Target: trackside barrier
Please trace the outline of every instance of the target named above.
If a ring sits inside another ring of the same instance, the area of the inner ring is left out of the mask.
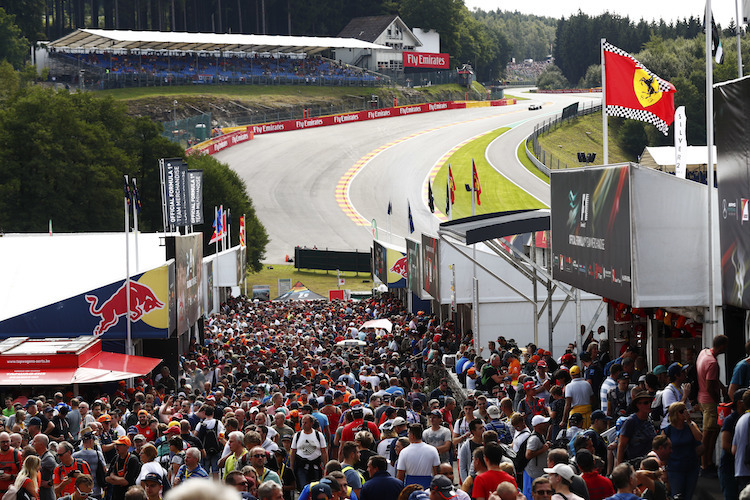
[[[224,128],[223,130],[232,132],[197,145],[186,151],[189,155],[198,151],[202,154],[213,154],[240,142],[252,139],[255,135],[297,130],[350,123],[369,120],[452,109],[464,109],[470,107],[497,106],[504,106],[517,103],[515,99],[502,99],[489,101],[449,101],[410,105],[315,117],[266,123],[240,127],[240,131],[250,131],[250,137],[241,141],[230,139],[229,144],[223,144],[227,137],[235,133],[236,128]],[[221,147],[216,146],[217,141],[223,143]]]
[[[254,138],[254,133],[249,125],[232,131],[199,144],[186,150],[186,154],[207,154],[211,155],[237,144],[249,141]]]

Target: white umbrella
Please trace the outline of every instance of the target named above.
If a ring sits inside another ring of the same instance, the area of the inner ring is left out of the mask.
[[[389,333],[391,333],[393,326],[392,322],[387,319],[379,319],[377,320],[371,320],[364,323],[361,328],[366,328],[385,329]]]
[[[335,344],[338,346],[342,346],[357,347],[366,346],[367,342],[356,339],[347,339],[339,341]]]

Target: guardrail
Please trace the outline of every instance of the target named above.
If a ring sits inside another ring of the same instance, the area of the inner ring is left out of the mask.
[[[599,112],[601,111],[601,104],[595,105],[593,104],[589,107],[578,108],[577,113],[565,117],[561,111],[560,115],[549,119],[542,123],[536,125],[534,131],[525,141],[525,150],[528,158],[543,172],[548,176],[551,169],[570,168],[569,165],[558,157],[542,148],[538,140],[539,137],[557,129],[569,120],[580,117]]]

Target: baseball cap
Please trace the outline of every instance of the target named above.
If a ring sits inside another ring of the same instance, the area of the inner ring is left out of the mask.
[[[531,390],[535,387],[535,383],[531,380],[526,382],[523,385],[523,389],[526,391]]]
[[[41,426],[42,424],[42,422],[40,418],[38,417],[32,417],[30,420],[28,425],[31,426]]]
[[[143,479],[140,482],[147,481],[155,482],[161,485],[162,483],[162,477],[161,475],[157,473],[151,472],[152,473],[147,473]]]
[[[138,412],[138,416],[144,415],[148,416],[149,414],[149,412],[145,410],[139,410]]]
[[[328,485],[319,482],[310,488],[309,495],[310,500],[317,500],[319,495],[324,494],[328,499],[332,499],[332,493],[331,489]]]
[[[501,416],[501,411],[499,407],[493,405],[487,408],[488,415],[493,419],[500,418]]]
[[[579,366],[577,365],[575,365],[570,368],[570,375],[573,376],[580,375],[581,371]]]
[[[443,416],[442,413],[440,410],[434,409],[436,410],[432,410],[430,413],[431,416],[436,416],[441,418],[442,420]]]
[[[128,435],[132,434],[134,435],[139,433],[139,432],[136,426],[130,426],[127,431],[127,432]]]
[[[394,427],[402,425],[406,425],[406,422],[404,418],[402,417],[396,417],[393,421],[393,427]]]
[[[572,424],[577,422],[578,423],[582,423],[583,421],[583,415],[580,413],[573,413],[569,418],[569,422]]]
[[[575,475],[573,468],[566,464],[560,463],[551,468],[543,468],[544,472],[548,474],[552,473],[557,474],[570,483]]]
[[[285,448],[281,447],[277,448],[273,451],[276,454],[280,455],[285,458],[287,457],[287,452]]]
[[[667,373],[667,368],[663,365],[658,365],[654,368],[653,373],[656,375],[661,375],[659,374]]]
[[[430,489],[439,493],[442,497],[447,499],[456,495],[456,491],[454,486],[451,480],[444,475],[438,474],[432,478],[430,485]]]
[[[171,426],[166,429],[165,434],[170,435],[180,435],[181,431],[180,426]]]
[[[591,421],[600,420],[602,419],[607,420],[612,420],[612,417],[607,416],[602,410],[596,410],[591,413],[590,418]]]
[[[408,500],[429,500],[430,497],[428,493],[423,490],[415,490],[409,495]]]
[[[31,406],[36,406],[36,404],[37,404],[35,400],[28,400],[25,406],[25,408],[27,408]]]
[[[387,420],[380,425],[379,429],[382,431],[387,431],[392,429],[393,427],[393,421],[391,420],[392,421]]]
[[[532,427],[545,423],[547,423],[550,419],[549,417],[545,417],[541,415],[535,415],[532,419]]]
[[[90,432],[85,432],[82,436],[82,440],[86,440],[93,439],[94,437],[94,436],[93,432],[92,432],[88,431]]]
[[[103,414],[97,419],[99,423],[100,422],[111,422],[111,416],[108,414]]]
[[[688,365],[683,365],[677,362],[674,362],[669,366],[668,371],[669,376],[676,376],[680,374],[680,373],[688,368]]]
[[[536,365],[537,367],[541,367],[545,368],[547,367],[547,363],[543,360],[539,360]]]
[[[119,438],[112,444],[119,445],[125,445],[131,448],[132,444],[131,439],[126,436],[123,436]]]
[[[146,440],[145,436],[141,434],[138,434],[134,436],[133,440],[137,442],[138,441],[146,441]]]

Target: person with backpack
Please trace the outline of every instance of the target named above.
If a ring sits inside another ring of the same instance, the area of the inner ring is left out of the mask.
[[[93,496],[100,496],[105,485],[106,467],[106,462],[103,454],[97,447],[93,431],[88,427],[82,429],[81,444],[81,449],[73,454],[73,458],[83,460],[87,462],[90,468],[92,477],[94,481],[93,490]],[[0,447],[3,440],[0,435]]]
[[[518,461],[518,466],[523,466],[523,487],[523,493],[527,498],[531,498],[531,490],[532,482],[543,474],[543,470],[547,462],[547,454],[552,444],[545,437],[548,431],[550,418],[539,415],[535,415],[531,420],[533,432],[520,447],[518,455],[523,456]]]
[[[77,459],[73,457],[73,447],[68,441],[63,441],[58,444],[57,454],[60,464],[54,469],[53,480],[55,495],[58,497],[65,495],[71,495],[75,490],[75,479],[81,474],[86,474],[91,475],[91,470],[87,462],[81,459]]]
[[[218,478],[219,470],[218,462],[223,448],[219,441],[219,436],[224,434],[225,430],[223,424],[218,420],[214,418],[215,411],[213,406],[206,404],[204,410],[206,418],[196,426],[196,436],[201,442],[205,454],[202,461],[202,466],[204,470],[213,476],[214,480]]]
[[[347,483],[352,489],[355,495],[359,498],[362,486],[365,482],[365,479],[361,473],[354,467],[359,458],[359,451],[355,442],[347,441],[342,444],[342,454],[344,459],[341,464],[342,468],[342,472],[346,477]]]
[[[0,468],[3,472],[0,475],[0,495],[4,494],[14,482],[16,477],[21,469],[21,459],[20,452],[16,449],[12,448],[10,442],[10,435],[6,432],[0,432]]]
[[[295,433],[292,440],[290,458],[290,464],[293,469],[298,482],[298,489],[300,490],[306,485],[313,481],[319,480],[322,476],[324,464],[328,462],[328,451],[325,439],[322,433],[313,429],[313,423],[314,417],[308,414],[302,416],[302,430]]]
[[[471,437],[463,443],[459,449],[458,456],[459,479],[462,484],[473,472],[473,463],[474,451],[483,445],[482,436],[484,432],[484,422],[478,418],[474,418],[469,424],[469,430]]]
[[[670,364],[668,371],[670,382],[663,391],[661,396],[662,400],[662,413],[663,417],[660,426],[661,429],[665,429],[669,423],[668,418],[668,409],[671,404],[675,402],[684,402],[689,412],[692,408],[688,400],[691,389],[690,383],[686,383],[687,377],[687,367],[677,362]]]
[[[640,391],[633,396],[633,404],[636,410],[623,424],[619,434],[616,460],[614,465],[619,465],[625,461],[644,456],[651,450],[653,438],[656,436],[656,430],[649,417],[651,408],[651,404],[653,397],[646,391]]]

